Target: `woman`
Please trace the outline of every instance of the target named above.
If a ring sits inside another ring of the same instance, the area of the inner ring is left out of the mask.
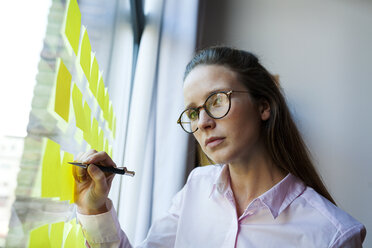
[[[206,154],[218,164],[194,169],[190,175],[185,186],[175,197],[168,214],[153,224],[146,239],[139,247],[361,247],[366,233],[364,226],[334,205],[334,201],[321,181],[310,159],[303,141],[290,115],[284,99],[276,82],[255,56],[247,52],[225,47],[213,47],[200,51],[187,66],[184,79],[184,97],[186,108],[182,113],[178,122],[185,131],[193,134]],[[76,181],[78,216],[91,247],[131,247],[117,220],[115,212],[107,198],[113,176],[104,174],[93,165],[86,170],[76,167],[74,173]],[[106,153],[92,151],[80,155],[76,160],[88,163],[100,163],[106,166],[116,166]]]

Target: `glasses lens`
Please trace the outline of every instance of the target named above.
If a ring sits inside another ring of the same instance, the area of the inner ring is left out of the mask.
[[[196,131],[197,127],[198,114],[196,110],[194,109],[188,109],[184,111],[181,116],[181,123],[180,123],[185,131],[191,133]]]
[[[210,114],[213,118],[221,118],[226,115],[229,109],[230,101],[228,95],[224,93],[215,93],[208,98],[206,102],[206,108]]]

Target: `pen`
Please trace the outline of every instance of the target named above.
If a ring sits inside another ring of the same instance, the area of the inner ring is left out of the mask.
[[[125,166],[121,169],[119,168],[109,167],[101,166],[103,165],[93,164],[96,166],[104,172],[115,173],[115,174],[126,175],[133,177],[135,174],[135,172],[133,171],[128,171]],[[70,164],[81,167],[87,169],[87,168],[89,165],[90,164],[86,164],[78,162],[67,162]]]

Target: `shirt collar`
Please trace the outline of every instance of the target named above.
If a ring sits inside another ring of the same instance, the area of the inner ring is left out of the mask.
[[[209,196],[210,198],[214,191],[216,191],[221,194],[224,194],[229,187],[230,185],[230,183],[229,168],[227,164],[223,164],[222,168],[214,183],[211,191]]]
[[[269,209],[274,219],[284,210],[305,190],[306,186],[301,180],[290,173],[288,175],[270,189],[254,200],[253,199],[252,203],[260,202]],[[222,168],[214,183],[211,191],[210,196],[216,191],[222,195],[230,188],[230,184],[229,167],[225,164]],[[252,204],[255,206],[259,206],[260,204]],[[247,207],[251,207],[251,204]]]
[[[270,211],[274,219],[284,210],[301,194],[302,194],[306,187],[304,183],[299,179],[290,173],[278,183],[269,190],[257,198],[270,210]]]

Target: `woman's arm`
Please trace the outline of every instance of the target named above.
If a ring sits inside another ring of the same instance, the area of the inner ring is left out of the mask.
[[[111,200],[108,200],[107,205],[108,212],[96,215],[85,215],[77,212],[77,217],[82,227],[84,235],[87,241],[87,247],[96,248],[132,248],[132,247],[126,235],[121,228],[118,220],[116,212],[112,204]]]
[[[133,248],[123,230],[121,228],[115,210],[110,199],[107,204],[108,212],[97,215],[84,215],[77,212],[77,217],[83,228],[84,235],[89,245],[86,247],[97,248]],[[174,247],[178,222],[178,205],[182,192],[181,190],[176,196],[173,201],[172,207],[171,207],[166,215],[154,222],[150,229],[146,238],[137,248],[149,248],[147,247],[155,248]]]
[[[88,242],[87,247],[102,248],[130,248],[132,247],[126,235],[120,226],[115,209],[112,205],[112,201],[108,199],[108,195],[113,178],[113,174],[104,173],[95,166],[90,165],[87,169],[78,167],[74,168],[74,175],[76,184],[75,195],[75,201],[78,206],[78,211],[77,216],[83,230],[84,235]],[[176,236],[178,221],[183,195],[183,189],[173,199],[173,203],[167,214],[162,218],[154,222],[146,238],[138,247],[149,247],[153,248],[162,247],[174,247]],[[106,166],[117,167],[109,156],[104,152],[97,152],[91,149],[89,152],[80,154],[76,159],[79,162],[87,163],[91,164],[96,163]]]
[[[100,169],[93,164],[99,164],[108,167],[116,167],[115,163],[112,160],[105,152],[98,152],[94,150],[89,150],[88,152],[82,153],[77,156],[76,161],[88,164],[90,164],[87,169],[75,166],[73,168],[73,173],[75,180],[75,202],[78,207],[77,217],[82,227],[84,235],[88,242],[87,247],[123,247],[127,248],[131,247],[126,236],[120,227],[116,213],[108,196],[111,186],[111,184],[115,174],[102,172]]]

